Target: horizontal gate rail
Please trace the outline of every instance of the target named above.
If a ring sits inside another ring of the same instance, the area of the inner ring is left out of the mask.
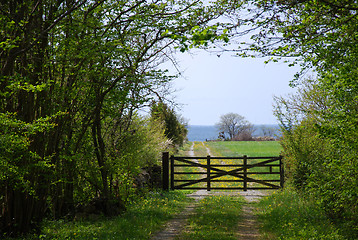
[[[259,157],[249,157],[245,156],[241,157],[213,157],[209,156],[205,157],[179,157],[171,156],[169,165],[169,156],[163,154],[163,180],[168,181],[169,177],[164,175],[170,173],[170,189],[206,189],[209,191],[215,189],[221,190],[226,189],[240,189],[245,191],[252,189],[278,189],[283,187],[284,181],[284,170],[281,156]],[[211,164],[211,160],[238,160],[244,162],[241,164]],[[211,186],[211,183],[242,183],[243,187],[221,187]],[[270,176],[279,175],[279,179],[260,179],[254,178],[257,175],[268,175]],[[202,176],[200,179],[177,179],[179,175],[183,176],[187,175],[192,176]],[[178,168],[183,167],[190,169],[195,168],[200,170],[196,172],[179,171]],[[206,187],[196,186],[192,186],[199,183],[206,183]],[[230,176],[236,179],[218,179],[224,176]],[[247,183],[253,183],[261,185],[259,186],[253,186]],[[260,161],[259,162],[249,163],[247,162],[252,160]],[[267,169],[266,171],[259,169],[254,169],[259,167]],[[206,164],[198,162],[206,159]],[[223,169],[231,167],[236,169],[226,170]],[[164,167],[168,168],[167,172]],[[273,184],[275,183],[279,183],[279,185]],[[162,186],[165,186],[164,181]],[[279,163],[274,162],[279,161]]]

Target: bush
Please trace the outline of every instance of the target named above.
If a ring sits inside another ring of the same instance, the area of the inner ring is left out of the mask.
[[[296,192],[290,187],[286,187],[284,191],[277,192],[261,200],[258,204],[258,214],[259,218],[263,224],[262,227],[266,230],[264,231],[275,235],[275,239],[318,239],[316,240],[325,239],[329,239],[333,240],[346,239],[341,235],[336,226],[334,226],[321,209],[316,205],[314,200],[303,196]]]
[[[342,123],[337,119],[328,118],[327,111],[332,111],[329,106],[333,102],[328,93],[323,91],[320,85],[312,85],[308,85],[298,91],[298,95],[294,96],[287,100],[279,99],[276,112],[281,122],[283,134],[282,140],[283,152],[286,171],[286,176],[298,191],[311,196],[315,198],[317,203],[333,221],[345,223],[354,232],[353,235],[358,236],[358,208],[356,203],[358,202],[358,163],[357,158],[358,156],[357,141],[355,137],[356,133],[350,126],[349,119]]]

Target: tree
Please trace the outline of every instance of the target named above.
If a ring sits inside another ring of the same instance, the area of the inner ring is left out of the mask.
[[[276,129],[273,127],[265,126],[261,126],[261,128],[260,128],[263,135],[263,137],[268,137],[273,138],[275,137]]]
[[[74,211],[75,202],[87,200],[97,195],[109,202],[114,195],[112,190],[113,182],[113,145],[111,135],[122,139],[128,137],[128,132],[133,130],[135,112],[140,108],[149,104],[152,99],[164,97],[163,89],[173,78],[157,68],[159,64],[169,59],[172,53],[178,49],[184,51],[192,47],[203,45],[210,41],[227,40],[227,35],[222,31],[228,25],[211,21],[216,19],[232,9],[232,4],[225,1],[207,4],[202,1],[166,1],[162,0],[146,1],[95,1],[81,0],[37,1],[30,0],[20,1],[11,0],[0,3],[0,104],[0,205],[3,209],[0,213],[0,232],[25,233],[38,226],[48,208],[55,218],[63,217]],[[127,153],[117,150],[122,153],[116,160],[124,157]],[[109,214],[110,210],[104,208],[104,213]]]
[[[244,2],[243,8],[247,10],[249,14],[244,19],[240,19],[252,35],[251,42],[247,42],[238,50],[250,51],[254,54],[262,54],[263,56],[290,57],[296,57],[292,60],[300,60],[305,62],[308,67],[314,67],[318,69],[329,68],[329,64],[339,63],[343,58],[351,53],[356,52],[356,48],[352,45],[356,40],[355,35],[350,34],[357,26],[358,22],[356,10],[358,5],[355,1],[342,1],[320,0],[316,1],[312,0],[299,1],[261,0],[249,0]],[[242,16],[238,14],[238,19]]]
[[[179,116],[175,111],[166,104],[161,102],[153,102],[151,105],[151,117],[154,121],[158,121],[164,125],[165,132],[164,132],[168,139],[170,139],[174,145],[182,146],[184,142],[187,138],[187,124],[182,117]]]
[[[71,124],[69,116],[72,111],[66,111],[68,102],[64,101],[62,106],[58,108],[58,103],[66,99],[62,93],[54,93],[57,83],[53,76],[57,72],[52,67],[56,59],[50,49],[52,33],[60,22],[61,22],[84,5],[85,1],[60,1],[43,3],[39,1],[7,1],[1,3],[0,23],[2,27],[0,35],[0,69],[1,73],[0,82],[0,120],[1,156],[0,161],[1,169],[0,173],[1,207],[0,222],[1,230],[10,233],[26,232],[33,228],[38,226],[44,215],[47,208],[47,201],[51,190],[52,182],[58,182],[52,177],[60,164],[56,161],[61,155],[60,149],[70,138],[66,128]],[[67,88],[68,97],[72,92]],[[61,95],[62,99],[56,98]],[[76,109],[75,104],[72,109]],[[62,196],[63,192],[57,196]]]
[[[228,134],[230,140],[237,138],[238,140],[241,136],[242,137],[246,139],[250,137],[253,131],[252,130],[252,124],[251,124],[242,116],[238,114],[234,113],[228,113],[221,116],[219,121],[216,125],[219,130],[220,131],[225,133]]]
[[[358,136],[357,117],[358,80],[358,64],[356,60],[358,55],[356,30],[358,26],[358,3],[354,1],[312,0],[296,1],[257,0],[246,2],[247,11],[251,13],[251,18],[240,21],[247,24],[253,34],[251,44],[242,44],[241,55],[255,55],[268,56],[273,62],[283,58],[290,65],[301,64],[302,70],[291,83],[294,86],[301,86],[304,90],[292,99],[281,99],[278,109],[280,113],[278,117],[281,122],[284,133],[283,140],[288,165],[295,169],[292,178],[296,183],[296,187],[301,191],[312,194],[331,217],[339,221],[343,220],[354,229],[358,225],[356,201],[358,192],[356,178],[346,176],[357,176]],[[302,81],[302,74],[309,70],[316,74],[316,80],[306,83]]]
[[[358,174],[357,169],[357,158],[358,154],[357,150],[351,147],[357,144],[355,139],[357,132],[353,131],[348,133],[346,128],[339,120],[332,117],[327,117],[328,111],[332,111],[332,107],[337,101],[331,91],[327,91],[320,81],[311,81],[305,82],[298,90],[297,94],[289,96],[288,98],[276,98],[276,104],[275,113],[280,121],[283,134],[281,143],[284,149],[283,153],[285,157],[285,165],[288,179],[292,182],[296,189],[305,193],[314,196],[321,206],[332,219],[340,221],[344,220],[354,227],[358,221],[357,217],[358,210],[356,206],[357,198],[355,194],[357,191],[357,178],[347,176],[354,176]],[[337,126],[341,126],[340,132],[335,132]],[[340,111],[343,109],[337,109],[334,111]],[[348,118],[344,121],[350,121]]]

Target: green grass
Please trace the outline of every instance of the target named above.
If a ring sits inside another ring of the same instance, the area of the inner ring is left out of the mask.
[[[185,240],[218,240],[216,239],[225,240],[230,240],[237,239],[236,234],[238,230],[238,223],[240,219],[241,208],[244,201],[242,197],[238,196],[233,197],[227,196],[210,196],[200,200],[199,205],[196,209],[194,215],[190,217],[184,233],[176,239]]]
[[[145,197],[141,197],[131,204],[123,215],[112,218],[101,217],[91,221],[48,221],[44,223],[41,235],[33,235],[23,239],[103,239],[149,239],[162,228],[164,224],[182,210],[191,200],[185,196],[186,191],[171,191],[169,192],[157,192],[151,193]],[[261,229],[262,239],[293,239],[330,239],[334,240],[349,239],[342,237],[338,228],[330,222],[322,210],[317,207],[313,201],[303,197],[296,193],[290,187],[284,190],[276,192],[269,196],[262,199],[256,206],[256,212]],[[210,196],[201,200],[194,214],[190,217],[185,232],[177,239],[184,240],[188,239],[192,240],[219,239],[225,240],[236,239],[237,227],[240,220],[240,213],[244,200],[238,196],[233,197],[227,196]],[[211,148],[211,152],[216,156],[236,156],[245,154],[249,156],[274,156],[280,154],[281,148],[278,142],[211,142],[206,144]],[[195,144],[196,154],[206,154],[206,148],[200,142]],[[188,143],[181,153],[185,155],[192,144]]]
[[[279,142],[273,141],[223,141],[219,142],[206,142],[205,144],[209,147],[211,151],[213,156],[222,157],[241,157],[244,155],[251,157],[270,157],[277,156],[281,153],[282,148]],[[274,175],[250,175],[248,176],[254,179],[273,180],[279,180],[280,176],[277,174]],[[229,183],[222,182],[220,183],[213,183],[212,186],[223,187],[243,187],[242,183],[235,182]],[[229,164],[243,164],[243,160],[224,159],[222,160],[218,160],[222,163]],[[249,172],[269,172],[269,167],[257,167],[249,170]],[[228,175],[218,178],[218,180],[237,180],[237,177],[227,176]],[[220,169],[228,171],[236,169],[238,167],[217,167]],[[252,164],[263,160],[249,159],[247,164]],[[254,183],[250,183],[250,187],[264,187],[260,184]],[[273,172],[279,172],[279,167],[272,167]],[[270,164],[278,164],[280,161],[276,161]]]
[[[176,155],[183,156],[187,156],[188,154],[188,150],[189,152],[192,145],[192,142],[188,142],[190,141],[186,142],[185,143],[182,147],[179,148],[178,154],[174,154]]]
[[[267,156],[278,156],[283,149],[278,141],[223,141],[221,142],[207,142],[206,145],[211,149],[213,153],[220,154],[219,156],[232,157],[236,157],[246,155],[250,157]]]
[[[205,143],[203,142],[199,142],[195,141],[194,144],[194,150],[195,156],[207,157],[206,156],[208,155],[207,150],[205,146]]]
[[[26,239],[85,239],[116,239],[120,240],[131,239],[150,239],[151,236],[162,227],[165,222],[172,218],[175,214],[179,213],[190,200],[185,196],[185,192],[173,191],[168,192],[154,192],[145,197],[139,199],[128,207],[128,209],[123,215],[109,219],[104,217],[91,221],[73,221],[69,222],[61,221],[48,221],[44,223],[43,230],[40,236],[36,235],[27,237]]]
[[[346,239],[339,234],[339,230],[335,227],[325,215],[323,211],[317,207],[313,201],[303,197],[298,194],[291,188],[288,188],[283,191],[277,192],[261,200],[258,204],[257,213],[259,221],[261,222],[263,239],[274,239],[291,240],[302,239],[319,240],[323,239],[328,240],[337,240]]]

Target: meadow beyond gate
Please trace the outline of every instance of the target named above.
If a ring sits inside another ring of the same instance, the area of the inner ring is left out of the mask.
[[[163,190],[173,189],[194,189],[198,190],[202,189],[211,190],[253,190],[276,189],[283,188],[284,182],[284,172],[282,160],[282,156],[272,157],[249,157],[245,156],[239,157],[177,157],[173,156],[169,157],[169,153],[163,153],[162,161],[163,167]]]

